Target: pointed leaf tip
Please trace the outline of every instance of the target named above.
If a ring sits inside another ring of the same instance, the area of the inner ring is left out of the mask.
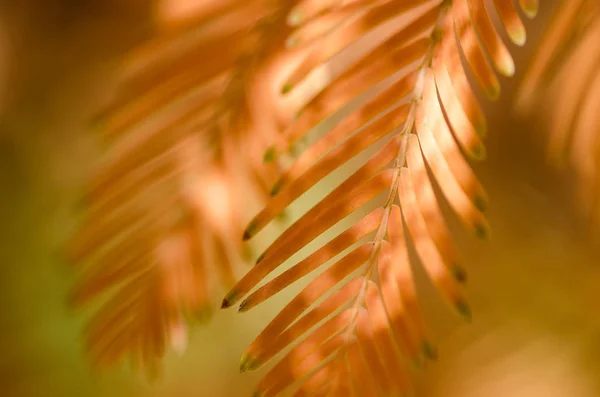
[[[478,195],[473,199],[473,203],[477,209],[483,212],[487,210],[488,206],[488,201],[484,196]]]
[[[468,277],[467,273],[465,269],[458,265],[454,265],[452,269],[452,273],[455,280],[462,284],[466,283],[468,278]]]
[[[538,14],[539,6],[538,0],[520,0],[521,6],[521,8],[526,16],[531,19],[535,18]]]
[[[275,196],[280,192],[281,188],[283,185],[283,181],[280,179],[274,184],[270,192],[270,196]]]
[[[471,148],[471,154],[474,160],[478,161],[482,161],[486,159],[487,153],[485,146],[482,144],[478,144],[480,145],[476,145]]]
[[[521,47],[525,44],[527,39],[527,35],[525,30],[523,26],[519,26],[512,28],[508,33],[512,40],[517,46]]]
[[[290,83],[286,83],[282,86],[281,90],[281,94],[284,95],[288,94],[293,88],[293,85]]]
[[[467,302],[462,299],[460,299],[455,302],[455,306],[458,312],[466,321],[471,322],[472,318],[472,312],[470,307]]]
[[[275,218],[277,221],[285,223],[286,222],[289,220],[289,215],[287,210],[284,210],[277,214]]]
[[[515,66],[514,62],[511,57],[510,60],[507,60],[502,67],[502,71],[507,77],[511,77],[514,76],[516,69],[515,71]]]
[[[486,224],[482,223],[477,223],[475,226],[475,234],[478,239],[485,240],[487,239],[489,234],[489,230]]]
[[[434,361],[438,359],[438,354],[437,350],[433,344],[426,340],[422,342],[422,352],[424,356],[428,359],[432,361]]]
[[[256,232],[257,227],[257,223],[255,221],[251,221],[247,226],[242,237],[243,241],[246,241],[250,239]]]
[[[221,309],[227,308],[231,307],[235,303],[237,299],[236,298],[237,293],[233,290],[232,290],[225,296],[222,302]]]
[[[221,309],[225,309],[231,307],[232,304],[231,303],[227,298],[225,298],[222,300]]]
[[[287,24],[292,27],[294,27],[298,26],[302,23],[303,19],[303,14],[301,10],[294,10],[288,14],[287,20]]]
[[[266,163],[270,163],[274,161],[276,156],[276,149],[272,146],[271,146],[264,152],[263,157],[263,162]]]
[[[538,9],[536,8],[528,8],[530,9],[525,9],[523,10],[526,15],[528,18],[533,19],[537,16],[538,13]]]
[[[249,310],[248,303],[249,303],[247,299],[243,301],[242,301],[239,306],[238,308],[238,312],[241,313],[245,312]]]
[[[240,372],[243,373],[249,371],[253,371],[260,367],[260,363],[254,357],[247,353],[245,353],[242,357],[240,361]]]
[[[493,84],[489,86],[485,88],[485,90],[487,97],[491,100],[496,100],[499,98],[501,89],[500,88],[499,84]]]

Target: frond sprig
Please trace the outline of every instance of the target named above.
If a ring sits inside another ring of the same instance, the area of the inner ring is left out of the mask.
[[[328,2],[322,9],[317,2],[305,0],[301,12],[294,8],[288,19],[298,30],[290,36],[295,44],[307,46],[306,55],[281,88],[285,96],[320,72],[320,84],[313,97],[307,97],[294,122],[285,130],[283,145],[271,147],[268,159],[284,153],[316,125],[380,82],[392,80],[383,90],[347,116],[297,158],[274,185],[270,202],[249,224],[244,233],[245,240],[254,236],[285,208],[332,171],[377,143],[381,149],[276,239],[247,274],[226,294],[221,307],[228,307],[240,302],[240,311],[247,311],[321,266],[326,268],[292,299],[252,343],[241,360],[241,371],[257,369],[285,349],[285,356],[261,379],[256,396],[275,396],[294,384],[298,395],[380,395],[405,395],[411,391],[409,368],[422,366],[425,360],[436,357],[420,310],[408,253],[408,244],[412,245],[430,280],[459,315],[469,319],[471,314],[460,287],[467,277],[438,201],[443,198],[468,228],[481,239],[489,233],[483,213],[488,198],[466,159],[481,160],[486,156],[483,144],[487,124],[465,70],[467,66],[480,89],[492,100],[500,94],[497,72],[508,77],[514,73],[514,63],[482,0],[428,1],[352,1]],[[277,277],[254,291],[259,283],[304,246],[387,190],[386,203]],[[524,44],[524,26],[511,0],[494,0],[495,9],[510,38],[518,45]],[[372,48],[352,57],[349,48],[381,27],[380,38]],[[318,44],[311,35],[320,19],[326,24]],[[536,1],[521,1],[528,16],[536,13]],[[324,76],[323,69],[342,61],[344,68]],[[394,22],[400,27],[384,36],[382,26]],[[338,59],[346,49],[347,61]],[[348,10],[356,11],[352,17],[345,17]],[[324,264],[344,253],[329,266]]]
[[[278,164],[263,164],[261,156],[268,142],[276,140],[279,113],[261,81],[262,76],[275,73],[283,38],[289,30],[284,21],[293,3],[283,2],[234,0],[208,6],[211,11],[159,29],[155,37],[134,52],[124,66],[124,80],[114,101],[98,120],[109,149],[84,198],[86,207],[85,222],[72,239],[67,250],[69,259],[78,265],[80,278],[70,297],[74,306],[81,307],[95,301],[103,302],[101,309],[92,317],[87,328],[86,344],[95,366],[105,368],[124,358],[139,362],[152,373],[158,370],[160,359],[170,343],[176,350],[185,347],[188,324],[207,321],[213,308],[214,288],[220,284],[228,288],[236,282],[235,264],[241,261],[248,248],[239,242],[245,220],[242,210],[264,198],[279,172]],[[271,108],[274,120],[266,120],[261,112]]]
[[[600,60],[600,8],[597,2],[586,0],[575,0],[563,4],[555,10],[555,15],[546,33],[520,86],[517,108],[522,114],[532,115],[534,110],[539,110],[543,116],[541,124],[547,132],[547,157],[551,164],[565,173],[569,180],[573,182],[578,214],[592,233],[598,236],[600,231],[600,133],[600,72],[597,65]]]

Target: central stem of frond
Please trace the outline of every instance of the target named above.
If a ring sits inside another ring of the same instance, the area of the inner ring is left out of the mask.
[[[418,68],[419,72],[412,94],[411,104],[407,118],[401,131],[394,139],[402,140],[397,156],[394,161],[394,174],[388,196],[384,205],[384,213],[373,242],[372,252],[364,267],[363,280],[359,294],[355,298],[352,308],[353,312],[352,320],[345,332],[349,336],[355,335],[356,324],[359,313],[359,308],[364,305],[368,282],[375,276],[375,264],[379,262],[379,257],[388,226],[389,217],[398,192],[401,169],[406,165],[407,151],[409,136],[414,132],[416,114],[422,99],[425,85],[426,73],[432,62],[435,51],[443,35],[443,26],[451,4],[451,1],[444,1],[439,6],[439,14],[435,25],[430,36],[431,42]]]

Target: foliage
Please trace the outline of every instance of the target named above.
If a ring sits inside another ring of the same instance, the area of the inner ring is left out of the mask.
[[[516,73],[509,46],[524,46],[526,35],[523,15],[533,18],[538,12],[538,0],[230,0],[204,5],[188,19],[159,27],[154,38],[125,61],[122,88],[100,119],[109,150],[87,193],[88,217],[68,248],[71,259],[80,265],[81,280],[73,291],[73,302],[79,306],[108,294],[109,298],[88,325],[88,346],[94,362],[103,368],[127,356],[155,371],[168,342],[181,349],[188,323],[211,312],[215,274],[228,289],[222,308],[239,304],[239,311],[248,311],[314,271],[320,272],[260,333],[241,359],[241,371],[255,370],[277,356],[283,355],[258,384],[257,396],[276,396],[290,387],[299,395],[410,395],[413,371],[437,356],[419,302],[412,272],[421,265],[438,292],[460,316],[468,320],[472,314],[461,287],[467,277],[447,219],[456,216],[470,233],[483,240],[490,233],[483,213],[489,201],[469,162],[484,160],[487,126],[479,98],[498,99],[501,79]],[[557,113],[551,125],[550,152],[556,154],[570,148],[583,194],[598,183],[595,131],[600,76],[588,49],[597,45],[598,7],[590,0],[569,1],[553,25],[524,84],[519,107],[531,110],[548,80],[555,92],[568,93],[553,103],[568,114]],[[281,234],[237,283],[233,265],[249,250],[243,241],[254,237],[296,200],[334,171],[353,160],[362,161],[361,166]],[[360,213],[370,208],[360,220],[271,280],[265,280],[293,255],[346,218]],[[299,154],[296,146],[318,127],[337,116],[334,125]],[[253,204],[247,192],[265,207],[243,228]],[[593,199],[587,199],[587,209],[599,207]],[[296,157],[286,166],[290,154]]]
[[[488,234],[483,212],[488,198],[466,160],[483,160],[486,122],[464,68],[474,75],[478,86],[491,100],[498,97],[500,88],[496,72],[511,77],[516,67],[483,2],[465,1],[387,1],[360,6],[354,2],[316,11],[313,1],[294,8],[292,20],[299,28],[291,37],[300,38],[313,26],[343,14],[347,7],[358,7],[356,18],[338,25],[318,42],[308,43],[307,54],[285,83],[281,92],[289,92],[316,66],[333,61],[332,56],[380,25],[393,21],[396,30],[355,60],[345,63],[339,72],[323,82],[319,92],[301,110],[299,118],[284,131],[289,145],[354,97],[392,74],[395,78],[389,86],[349,115],[300,156],[276,184],[275,196],[249,224],[244,237],[252,237],[278,213],[326,175],[374,143],[384,140],[382,149],[288,229],[260,257],[257,263],[224,298],[223,307],[234,305],[293,254],[317,236],[383,192],[388,192],[384,205],[278,277],[257,289],[239,304],[242,312],[260,303],[368,236],[368,240],[328,267],[293,299],[252,343],[241,362],[241,371],[257,368],[301,337],[305,338],[265,375],[258,387],[258,395],[274,396],[298,379],[299,393],[310,395],[349,395],[351,390],[360,395],[403,395],[411,392],[409,367],[436,356],[418,306],[418,296],[412,278],[408,245],[412,247],[433,284],[459,314],[468,319],[472,315],[459,286],[466,277],[437,199],[442,196],[470,231],[482,239]],[[526,31],[511,1],[494,1],[501,23],[514,44],[523,45]],[[532,4],[522,4],[530,15],[536,14]],[[275,154],[285,150],[286,146],[274,148]]]
[[[548,132],[548,160],[555,166],[565,171],[568,178],[572,180],[579,214],[586,222],[586,227],[594,230],[594,236],[598,236],[598,227],[600,219],[600,159],[599,153],[600,99],[600,70],[597,65],[600,58],[600,8],[597,2],[584,0],[566,2],[556,11],[555,16],[542,42],[536,50],[536,54],[526,76],[522,82],[518,100],[516,104],[518,110],[525,115],[541,114],[540,121]]]
[[[187,323],[195,320],[204,321],[211,314],[215,278],[228,287],[235,282],[234,266],[248,250],[237,237],[242,233],[245,207],[252,207],[248,192],[263,198],[279,169],[276,165],[262,165],[261,153],[277,131],[269,123],[277,123],[276,110],[258,73],[268,73],[276,59],[280,36],[274,33],[285,29],[279,16],[285,9],[267,7],[268,3],[230,1],[203,9],[190,17],[160,26],[153,39],[138,49],[123,62],[123,81],[112,103],[98,119],[108,148],[103,162],[92,180],[84,201],[87,207],[85,223],[72,239],[67,250],[70,258],[80,266],[80,280],[72,294],[73,305],[81,306],[108,292],[109,298],[91,320],[87,332],[87,344],[95,364],[103,368],[128,355],[154,372],[158,369],[156,359],[162,357],[168,342],[180,349],[185,345]]]

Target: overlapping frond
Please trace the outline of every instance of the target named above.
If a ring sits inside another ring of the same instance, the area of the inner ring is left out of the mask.
[[[548,156],[552,163],[567,171],[570,180],[574,181],[577,207],[583,219],[589,219],[592,227],[599,231],[600,223],[600,69],[597,65],[600,61],[600,5],[597,1],[576,0],[565,2],[559,7],[542,43],[539,47],[527,74],[521,84],[518,107],[521,112],[533,114],[535,110],[542,115],[543,125],[548,130]]]
[[[488,198],[467,160],[483,160],[486,122],[474,92],[479,89],[492,99],[500,95],[498,73],[507,77],[514,73],[514,63],[499,29],[504,29],[514,44],[522,45],[525,40],[524,25],[512,0],[498,0],[484,4],[483,0],[435,1],[431,0],[325,1],[303,0],[291,11],[288,21],[294,28],[287,45],[302,46],[305,55],[282,85],[282,93],[289,95],[312,78],[319,88],[306,100],[293,123],[284,131],[283,140],[269,148],[269,159],[284,153],[312,128],[379,83],[386,81],[388,85],[353,111],[302,153],[275,184],[270,202],[249,224],[244,234],[245,240],[255,235],[279,213],[327,175],[373,145],[380,145],[381,149],[283,233],[263,252],[256,264],[225,296],[223,308],[239,303],[243,312],[271,297],[311,271],[323,269],[266,327],[249,347],[241,362],[241,371],[256,369],[284,350],[286,355],[261,380],[256,395],[273,397],[289,387],[296,387],[296,395],[353,396],[407,395],[411,390],[409,368],[435,356],[420,310],[408,253],[411,244],[434,286],[460,315],[469,319],[470,311],[460,287],[466,276],[439,202],[445,200],[471,232],[483,239],[489,231],[483,212]],[[355,211],[362,208],[382,193],[388,194],[384,204],[282,274],[256,289],[260,282],[303,247]],[[531,16],[537,12],[537,1],[520,1],[524,11]],[[350,56],[352,48],[364,47],[364,39],[373,45]],[[472,74],[476,84],[472,84],[466,75]],[[502,26],[492,23],[497,16]]]
[[[205,320],[211,312],[216,285],[232,286],[236,279],[235,266],[246,251],[239,238],[248,219],[245,212],[266,196],[279,171],[276,164],[263,165],[262,156],[267,144],[277,139],[282,111],[271,99],[268,83],[273,80],[287,28],[285,18],[291,6],[288,2],[230,0],[208,4],[188,17],[161,26],[153,38],[130,54],[123,67],[123,81],[113,102],[98,120],[99,128],[108,147],[103,161],[92,181],[84,199],[87,208],[84,224],[69,243],[68,256],[79,267],[80,279],[71,296],[74,305],[79,306],[95,301],[104,302],[87,327],[87,346],[95,365],[105,367],[127,356],[154,371],[169,342],[179,349],[184,345],[189,322]]]

